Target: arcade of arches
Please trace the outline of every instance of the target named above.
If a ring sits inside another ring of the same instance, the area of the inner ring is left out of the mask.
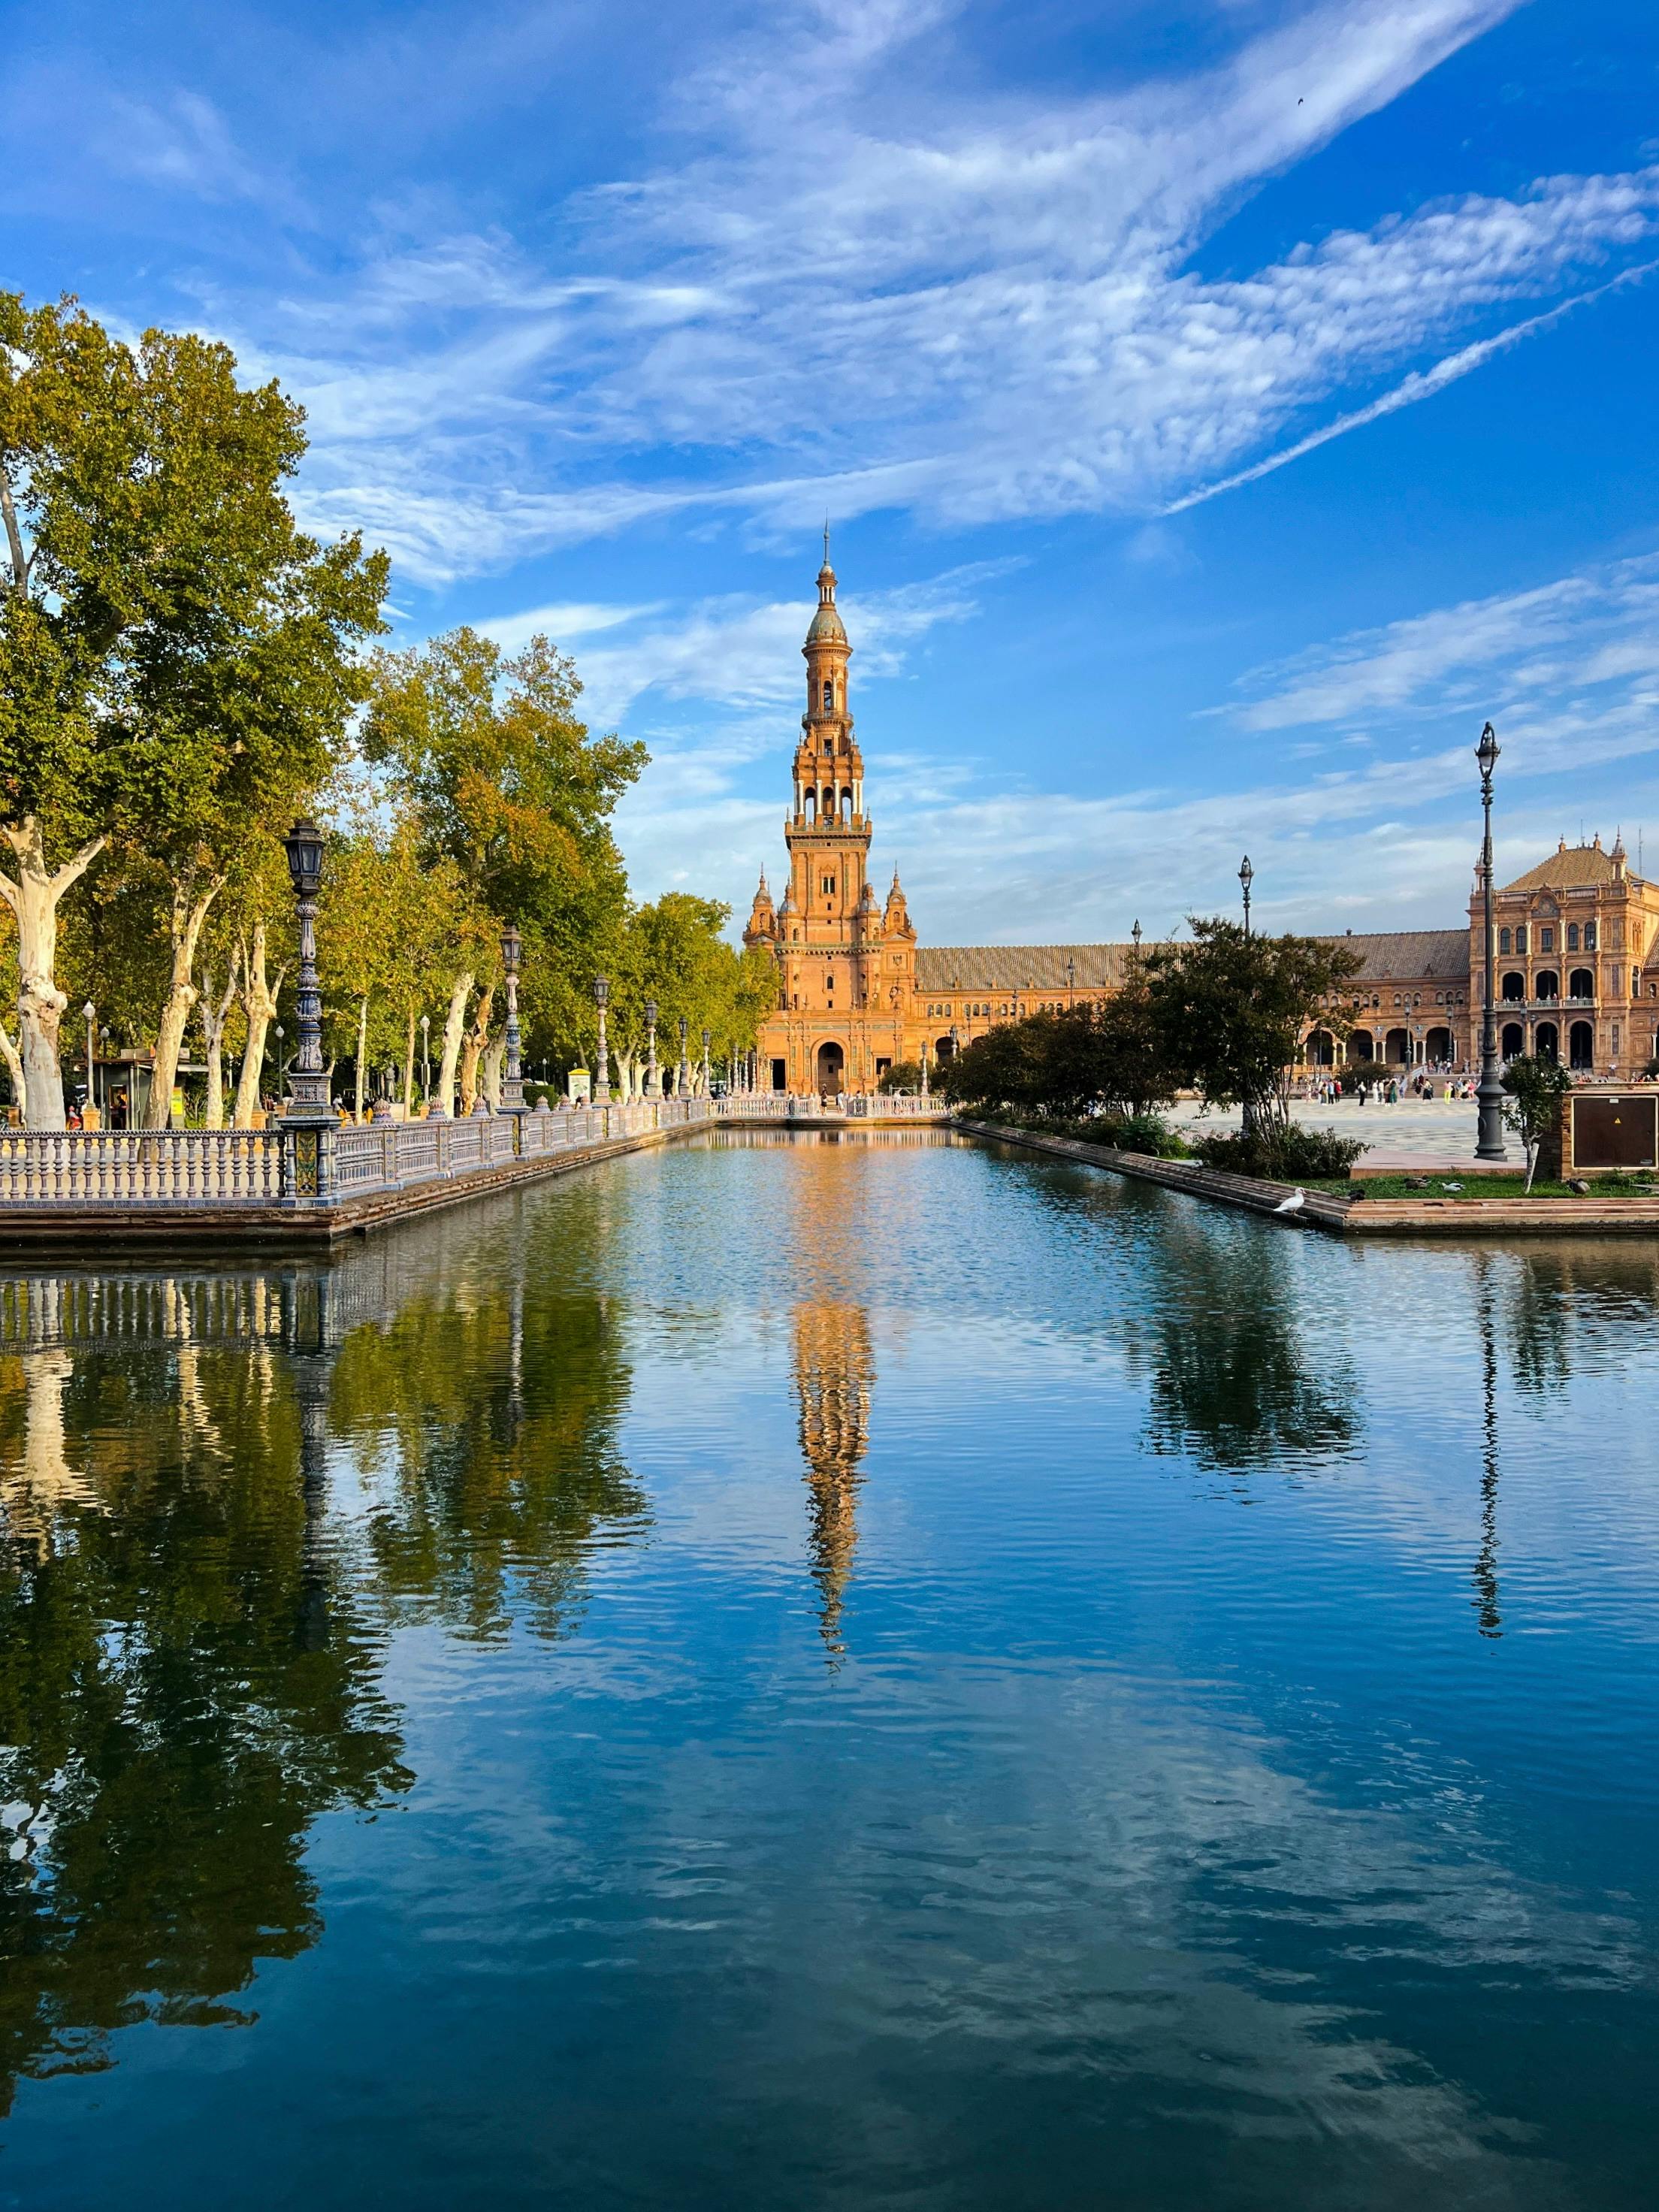
[[[1135,953],[1129,944],[922,947],[896,872],[879,904],[867,875],[873,830],[848,688],[852,648],[838,608],[827,545],[805,642],[806,706],[793,757],[786,890],[775,907],[763,871],[744,939],[772,950],[780,975],[778,1003],[758,1035],[758,1066],[774,1090],[828,1094],[873,1091],[891,1065],[921,1062],[931,1071],[970,1039],[1006,1021],[1110,995]],[[1659,886],[1632,872],[1620,838],[1605,851],[1599,835],[1589,844],[1567,845],[1495,893],[1501,1052],[1564,1057],[1582,1072],[1627,1075],[1659,1054]],[[1478,870],[1466,924],[1451,928],[1344,935],[1363,963],[1325,1026],[1313,1025],[1302,1050],[1313,1070],[1362,1061],[1393,1069],[1464,1070],[1478,1064],[1484,974],[1482,903]]]

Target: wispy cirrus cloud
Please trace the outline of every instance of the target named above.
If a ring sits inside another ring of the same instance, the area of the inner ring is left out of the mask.
[[[556,256],[511,233],[391,225],[342,269],[310,271],[246,329],[246,304],[225,296],[204,304],[307,399],[315,441],[306,493],[319,525],[361,517],[415,577],[433,584],[638,525],[727,514],[771,528],[826,497],[838,514],[901,507],[942,526],[1086,511],[1150,514],[1186,504],[1432,393],[1547,325],[1590,276],[1621,278],[1659,226],[1659,169],[1546,178],[1511,198],[1463,194],[1316,238],[1247,275],[1203,275],[1195,263],[1206,242],[1250,191],[1313,154],[1512,11],[1513,0],[1318,0],[1208,67],[1087,95],[956,82],[945,65],[962,9],[822,7],[756,37],[720,39],[659,121],[660,164],[578,192],[560,207]]]
[[[918,920],[932,943],[1121,937],[1136,917],[1154,937],[1170,933],[1188,912],[1232,906],[1239,852],[1252,852],[1262,918],[1280,927],[1376,928],[1457,921],[1479,830],[1471,749],[1486,714],[1498,720],[1504,748],[1500,865],[1520,869],[1577,827],[1587,781],[1612,773],[1627,823],[1659,805],[1659,554],[1586,568],[1533,589],[1468,601],[1345,638],[1243,678],[1237,698],[1212,713],[1260,741],[1236,757],[1250,763],[1243,775],[1159,780],[1108,795],[1034,787],[1000,752],[955,750],[946,763],[884,747],[871,762],[870,798],[879,825],[880,861],[899,860]],[[741,908],[758,859],[775,848],[777,805],[752,797],[746,765],[769,751],[783,767],[786,738],[772,715],[750,711],[758,688],[731,694],[741,711],[699,739],[667,737],[645,783],[623,811],[629,863],[646,882],[671,881],[694,860]],[[703,697],[714,696],[720,661],[710,660]],[[800,629],[798,608],[788,610],[792,645]]]

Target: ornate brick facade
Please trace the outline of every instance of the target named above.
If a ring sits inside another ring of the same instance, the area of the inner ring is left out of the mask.
[[[1127,945],[920,948],[896,870],[879,906],[867,876],[873,829],[848,696],[849,641],[838,609],[827,540],[817,601],[804,645],[808,700],[793,759],[792,808],[785,823],[788,884],[775,907],[763,872],[744,942],[770,946],[778,963],[779,1002],[758,1037],[762,1086],[801,1092],[872,1091],[895,1062],[938,1062],[985,1030],[1036,1011],[1094,1000],[1117,988],[1135,949]],[[1559,851],[1496,894],[1502,1052],[1551,1051],[1585,1072],[1628,1076],[1659,1054],[1659,886],[1632,874],[1621,842],[1604,852],[1600,841]],[[1363,963],[1343,1004],[1343,1023],[1310,1028],[1304,1049],[1310,1066],[1372,1060],[1396,1067],[1469,1069],[1478,1063],[1483,982],[1482,903],[1478,873],[1467,927],[1346,935]]]

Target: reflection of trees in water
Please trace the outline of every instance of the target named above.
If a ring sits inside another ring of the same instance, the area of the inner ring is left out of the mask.
[[[1145,1291],[1151,1314],[1130,1332],[1134,1357],[1149,1374],[1147,1440],[1154,1451],[1188,1454],[1207,1469],[1235,1469],[1342,1455],[1353,1449],[1360,1436],[1358,1382],[1347,1352],[1325,1345],[1310,1353],[1306,1340],[1302,1287],[1293,1273],[1284,1231],[1256,1232],[1241,1244],[1234,1223],[1217,1236],[1210,1224],[1188,1225],[1168,1217],[1139,1249],[1150,1276]]]
[[[857,1539],[856,1508],[861,1480],[858,1469],[866,1450],[873,1364],[867,1314],[857,1305],[817,1303],[799,1305],[794,1316],[794,1367],[799,1407],[799,1431],[810,1494],[810,1542],[812,1575],[820,1592],[820,1629],[827,1647],[836,1662],[845,1654],[841,1629],[845,1590],[852,1576]]]
[[[404,1616],[434,1619],[471,1636],[503,1633],[514,1607],[542,1636],[565,1633],[583,1597],[586,1558],[600,1525],[640,1524],[648,1504],[618,1455],[617,1436],[630,1382],[616,1314],[602,1297],[501,1288],[412,1300],[382,1328],[359,1328],[346,1339],[333,1376],[330,1423],[368,1464],[388,1468],[368,1523],[375,1589]]]
[[[246,1987],[260,1958],[295,1955],[318,1935],[314,1885],[300,1863],[308,1826],[325,1809],[366,1804],[405,1783],[392,1712],[377,1690],[377,1655],[349,1584],[307,1538],[297,1403],[281,1365],[257,1351],[191,1347],[129,1353],[118,1367],[93,1354],[45,1350],[0,1361],[0,1395],[9,1448],[18,1421],[45,1425],[31,1448],[37,1462],[58,1452],[97,1503],[66,1492],[49,1523],[23,1529],[0,1564],[0,1785],[9,1855],[0,1858],[0,2071],[5,2078],[104,2064],[110,2032],[137,2021],[204,2021],[239,2016],[223,2000]],[[47,1405],[27,1371],[34,1361],[74,1370]]]
[[[1620,1362],[1632,1322],[1650,1329],[1659,1304],[1659,1263],[1641,1252],[1610,1244],[1553,1244],[1504,1254],[1502,1274],[1501,1315],[1511,1372],[1518,1389],[1535,1395],[1564,1389],[1577,1372],[1590,1372]]]
[[[617,1320],[597,1295],[526,1291],[524,1263],[451,1236],[380,1243],[343,1266],[265,1277],[82,1279],[67,1300],[48,1285],[5,1285],[0,1295],[0,2080],[106,2063],[111,2031],[145,2018],[175,2023],[232,2021],[260,1960],[296,1955],[321,1934],[314,1886],[301,1863],[311,1823],[407,1785],[394,1710],[379,1688],[385,1622],[415,1613],[471,1635],[500,1626],[511,1593],[541,1633],[560,1633],[580,1597],[583,1553],[603,1522],[638,1521],[644,1502],[616,1455],[629,1379]],[[331,1437],[379,1470],[364,1540],[327,1514],[325,1462]]]

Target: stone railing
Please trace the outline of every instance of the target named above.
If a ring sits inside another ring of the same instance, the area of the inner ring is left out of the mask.
[[[225,1131],[0,1132],[0,1204],[118,1201],[125,1204],[271,1203],[283,1194],[283,1131]]]
[[[710,1101],[683,1098],[403,1123],[270,1127],[260,1131],[0,1132],[0,1205],[83,1207],[105,1203],[143,1209],[327,1204],[453,1179],[710,1119]]]
[[[855,1094],[825,1096],[812,1094],[760,1093],[723,1097],[712,1101],[714,1115],[722,1120],[755,1120],[772,1121],[830,1117],[933,1120],[945,1118],[951,1109],[938,1097],[915,1095]]]

